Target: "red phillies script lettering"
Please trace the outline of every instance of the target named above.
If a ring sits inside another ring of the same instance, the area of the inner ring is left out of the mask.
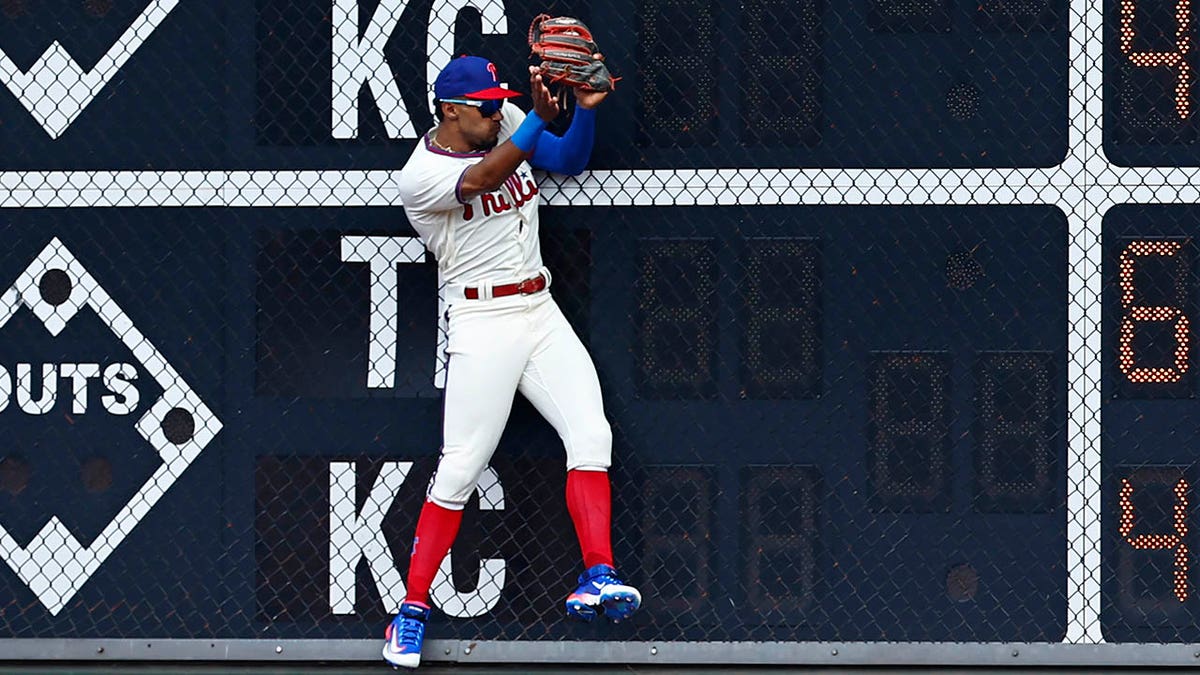
[[[514,208],[519,208],[535,197],[539,191],[533,179],[526,179],[522,181],[514,176],[508,179],[505,184],[506,191],[499,190],[481,195],[481,203],[484,217],[505,212]],[[475,212],[471,204],[465,204],[463,210],[463,219],[468,222],[474,218]]]

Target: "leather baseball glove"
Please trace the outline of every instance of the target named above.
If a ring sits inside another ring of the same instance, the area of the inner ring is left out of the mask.
[[[540,69],[547,82],[553,84],[562,84],[570,87],[598,91],[611,91],[619,78],[613,77],[607,67],[590,31],[584,23],[572,17],[552,17],[546,13],[534,18],[529,30],[528,39],[532,54],[541,59]]]

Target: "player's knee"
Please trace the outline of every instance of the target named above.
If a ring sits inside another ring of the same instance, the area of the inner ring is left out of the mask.
[[[469,453],[450,450],[443,453],[431,482],[427,496],[432,501],[440,506],[452,509],[460,509],[465,506],[476,486],[485,466],[476,466],[477,462],[470,461]]]
[[[588,424],[578,425],[573,429],[571,441],[568,445],[567,469],[573,469],[580,467],[601,467],[606,468],[611,466],[612,432],[607,420],[601,419]]]

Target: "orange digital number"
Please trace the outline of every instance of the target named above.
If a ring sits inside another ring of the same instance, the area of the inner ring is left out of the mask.
[[[1184,243],[1180,241],[1133,241],[1125,247],[1120,256],[1119,269],[1119,280],[1122,315],[1119,334],[1119,368],[1131,383],[1171,383],[1180,381],[1190,366],[1190,323],[1181,306],[1149,306],[1136,304],[1134,275],[1138,259],[1153,256],[1173,257],[1181,253]],[[1174,352],[1174,363],[1169,367],[1137,367],[1133,343],[1137,324],[1144,322],[1173,322],[1176,345]]]
[[[1175,38],[1175,50],[1166,52],[1148,51],[1134,51],[1134,44],[1137,34],[1134,25],[1137,12],[1137,0],[1120,0],[1120,49],[1136,67],[1162,67],[1175,68],[1177,72],[1175,88],[1175,110],[1181,120],[1189,118],[1191,110],[1190,92],[1192,77],[1191,68],[1187,60],[1191,48],[1190,25],[1191,0],[1177,0],[1175,12],[1176,25]]]
[[[1187,515],[1189,486],[1186,480],[1181,478],[1176,482],[1173,491],[1176,496],[1172,519],[1175,532],[1171,534],[1148,534],[1132,536],[1136,515],[1132,499],[1134,492],[1134,487],[1128,479],[1122,479],[1119,500],[1120,511],[1119,528],[1120,535],[1132,548],[1140,550],[1174,550],[1174,593],[1179,602],[1185,602],[1188,597],[1188,551],[1185,541],[1187,534],[1186,513]]]

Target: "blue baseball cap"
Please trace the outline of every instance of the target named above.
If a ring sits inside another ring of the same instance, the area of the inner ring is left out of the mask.
[[[442,100],[460,98],[487,100],[503,99],[520,96],[520,93],[500,86],[496,67],[489,60],[475,56],[462,56],[451,61],[440,73],[436,79],[434,87],[435,99]]]

